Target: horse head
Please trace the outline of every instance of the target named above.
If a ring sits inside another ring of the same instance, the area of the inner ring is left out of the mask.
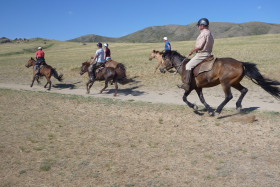
[[[28,61],[25,66],[28,68],[32,66],[35,66],[36,61],[31,57]]]
[[[163,73],[164,73],[169,70],[173,68],[174,67],[173,64],[173,55],[172,51],[165,51],[162,55],[163,62],[161,66],[163,67],[160,68],[160,72]]]
[[[157,51],[153,50],[149,58],[150,61],[154,58],[156,57],[156,52]]]
[[[90,65],[90,62],[85,61],[87,62],[82,63],[80,74],[81,75],[82,75],[87,72],[88,72],[88,69]]]

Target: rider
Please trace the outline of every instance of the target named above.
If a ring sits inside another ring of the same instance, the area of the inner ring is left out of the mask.
[[[102,43],[98,42],[100,43],[97,43],[97,48],[95,56],[90,59],[92,59],[91,64],[89,68],[89,71],[91,75],[90,78],[91,76],[90,80],[93,81],[94,81],[95,77],[95,71],[99,66],[104,64],[106,61],[104,57],[105,56],[104,54],[104,50],[102,48]]]
[[[43,50],[42,51],[42,47],[38,47],[38,49],[36,53],[36,59],[37,59],[36,63],[35,70],[37,70],[37,74],[35,75],[39,75],[40,73],[40,65],[43,63],[45,63],[45,54]]]
[[[178,87],[183,89],[187,91],[190,89],[190,85],[192,77],[192,69],[197,65],[203,61],[205,59],[210,56],[213,48],[214,42],[214,38],[209,29],[209,20],[206,18],[202,18],[198,21],[197,25],[200,30],[200,34],[197,38],[195,46],[195,48],[190,52],[189,56],[193,54],[193,53],[197,53],[196,54],[186,65],[186,75],[183,81],[184,82],[182,85],[178,85]]]
[[[111,60],[111,53],[107,43],[104,44],[105,60],[108,61],[110,58]]]
[[[169,42],[167,37],[164,37],[163,39],[165,42],[165,51],[171,51],[171,46],[170,42]]]

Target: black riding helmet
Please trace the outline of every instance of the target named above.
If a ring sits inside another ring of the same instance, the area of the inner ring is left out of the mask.
[[[97,43],[97,45],[98,47],[102,47],[102,43],[98,42],[100,43]]]
[[[208,26],[209,26],[209,20],[206,18],[202,18],[198,21],[197,26],[201,25]]]

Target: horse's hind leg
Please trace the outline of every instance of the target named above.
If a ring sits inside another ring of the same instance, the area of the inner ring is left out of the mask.
[[[195,104],[191,103],[187,100],[187,96],[191,93],[192,90],[188,90],[187,92],[186,90],[183,96],[183,100],[189,107],[194,109],[195,110],[199,109],[198,108]]]
[[[108,86],[108,82],[110,81],[106,80],[105,81],[105,85],[103,89],[99,91],[101,92],[99,93],[102,93]]]
[[[118,85],[116,80],[115,83],[115,92],[114,96],[117,96],[118,90]]]
[[[248,91],[248,89],[244,87],[239,83],[236,85],[231,86],[233,87],[241,92],[241,94],[239,98],[236,103],[236,108],[239,112],[242,108],[242,104],[241,104],[244,97]]]
[[[215,114],[216,112],[216,114],[220,114],[223,108],[233,97],[231,92],[231,88],[230,86],[222,85],[225,95],[225,97],[224,101],[220,104],[216,110]]]
[[[202,88],[197,88],[196,91],[202,104],[203,104],[208,112],[208,113],[210,116],[214,116],[214,110],[210,107],[211,106],[207,104],[205,100],[203,95]]]
[[[49,86],[47,90],[51,90],[51,87],[52,83],[49,79],[49,81],[47,81],[46,85],[43,87],[46,88],[47,86],[48,84]]]

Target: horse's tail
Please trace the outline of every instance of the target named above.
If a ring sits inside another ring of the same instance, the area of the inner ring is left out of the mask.
[[[117,79],[118,83],[119,83],[123,85],[134,81],[132,79],[128,79],[126,73],[126,68],[124,64],[120,63],[118,65],[117,63],[116,70],[115,68],[117,75]]]
[[[116,66],[116,71],[122,74],[122,76],[126,77],[126,68],[124,64],[120,63],[119,62]]]
[[[243,65],[245,69],[245,76],[252,80],[252,82],[253,82],[261,87],[266,91],[273,96],[278,99],[280,99],[280,88],[278,87],[280,84],[280,82],[263,77],[258,69],[255,64],[247,62],[243,62]]]
[[[63,81],[63,77],[62,79],[63,75],[63,74],[58,75],[58,73],[55,68],[52,68],[52,73],[55,78],[59,81],[62,82]]]

